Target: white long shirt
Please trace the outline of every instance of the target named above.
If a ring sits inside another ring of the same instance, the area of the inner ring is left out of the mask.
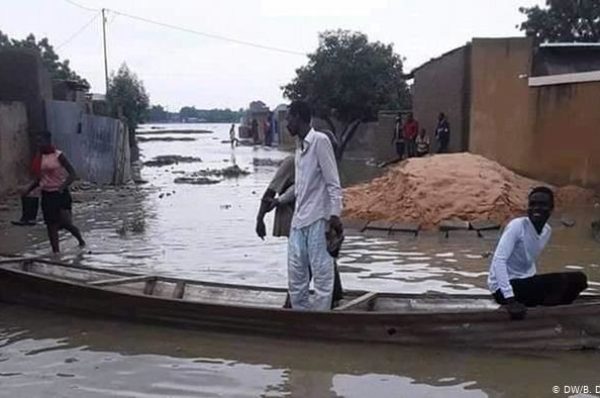
[[[295,162],[295,194],[296,200],[294,214],[292,221],[292,228],[303,228],[320,219],[329,219],[332,215],[340,216],[342,208],[342,190],[340,184],[338,170],[332,145],[326,134],[311,129],[296,149]]]
[[[500,289],[504,298],[509,298],[514,296],[513,290],[509,281],[512,279],[521,279],[530,277],[536,274],[536,262],[539,256],[546,245],[551,235],[551,227],[547,224],[544,225],[541,234],[538,234],[528,217],[521,217],[512,220],[506,227],[495,250],[490,269],[488,280],[489,289],[493,293]]]

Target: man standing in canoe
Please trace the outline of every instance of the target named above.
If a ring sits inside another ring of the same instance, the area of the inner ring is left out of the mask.
[[[311,109],[305,101],[294,101],[290,106],[286,117],[287,127],[291,135],[299,139],[295,155],[295,195],[296,199],[288,245],[288,285],[292,308],[304,310],[310,309],[324,311],[331,309],[333,291],[334,271],[333,258],[329,253],[326,235],[342,236],[343,230],[340,218],[342,207],[342,192],[333,147],[327,135],[317,131],[311,127]],[[309,287],[311,270],[313,278],[315,294],[312,306],[309,301]]]
[[[264,218],[266,214],[275,209],[272,235],[276,237],[289,237],[294,210],[295,198],[295,187],[294,183],[295,173],[295,155],[290,155],[284,159],[263,195],[257,217],[255,230],[258,237],[262,239],[266,236],[266,227],[264,222]],[[340,275],[335,260],[337,256],[337,252],[329,252],[334,258],[334,279],[332,309],[343,297],[343,290]],[[337,147],[337,141],[332,133],[328,132],[324,132],[330,140],[334,149]],[[290,297],[288,293],[284,308],[291,308]]]
[[[554,207],[554,196],[552,190],[546,187],[541,186],[533,189],[530,193],[528,199],[528,216],[515,218],[505,228],[495,251],[491,265],[488,280],[488,285],[493,296],[498,303],[506,305],[509,313],[513,319],[521,319],[525,315],[526,307],[563,305],[572,303],[587,286],[587,276],[581,272],[566,272],[542,274],[536,275],[536,261],[550,238],[551,234],[551,228],[547,223]]]

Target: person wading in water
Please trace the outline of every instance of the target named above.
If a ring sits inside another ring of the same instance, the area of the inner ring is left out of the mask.
[[[34,189],[39,186],[42,192],[42,199],[41,203],[42,211],[53,253],[59,253],[59,230],[63,228],[70,232],[78,241],[80,248],[86,244],[79,230],[72,222],[72,200],[69,190],[69,186],[76,178],[75,171],[65,155],[51,144],[51,132],[45,131],[39,135],[39,141],[40,153],[33,159],[32,170],[37,179],[23,192],[23,197],[27,196]]]

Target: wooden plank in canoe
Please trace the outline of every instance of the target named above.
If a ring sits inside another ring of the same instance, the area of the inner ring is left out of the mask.
[[[180,299],[183,298],[185,291],[185,287],[186,283],[183,281],[178,281],[175,286],[172,296],[172,298]]]
[[[338,307],[334,308],[335,311],[342,311],[350,309],[353,309],[358,306],[362,304],[369,304],[377,297],[378,293],[374,292],[369,292],[362,295]]]
[[[100,286],[109,286],[121,284],[125,284],[139,282],[147,282],[151,280],[156,280],[156,276],[142,275],[144,276],[139,276],[120,278],[116,278],[89,282],[89,285]]]
[[[144,292],[145,295],[152,295],[154,292],[157,282],[157,278],[155,276],[154,278],[147,280],[145,285]]]

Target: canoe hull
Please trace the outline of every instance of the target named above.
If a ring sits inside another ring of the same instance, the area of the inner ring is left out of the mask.
[[[95,317],[107,317],[140,322],[151,322],[195,329],[287,337],[412,345],[510,349],[576,349],[600,347],[600,303],[531,309],[524,321],[509,321],[505,312],[500,310],[445,313],[388,313],[351,311],[347,312],[311,312],[194,302],[113,291],[80,283],[53,279],[8,269],[0,268],[0,301]]]

